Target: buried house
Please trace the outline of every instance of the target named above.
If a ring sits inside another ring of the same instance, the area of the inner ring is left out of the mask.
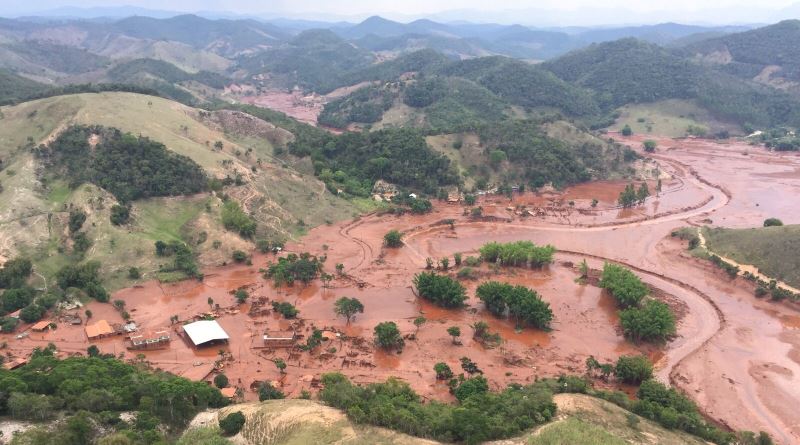
[[[229,336],[218,323],[216,320],[202,320],[187,324],[182,327],[182,331],[185,338],[195,347],[202,347],[220,343],[227,343]]]

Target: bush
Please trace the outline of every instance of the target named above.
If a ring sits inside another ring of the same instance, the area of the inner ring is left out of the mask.
[[[439,380],[448,380],[453,377],[453,373],[450,367],[446,363],[442,362],[439,362],[434,365],[434,370],[436,374],[436,378]]]
[[[433,272],[423,272],[416,275],[412,281],[420,297],[430,301],[435,304],[442,307],[451,308],[461,307],[466,299],[466,289],[457,281],[445,275],[438,275]]]
[[[273,311],[274,310],[282,315],[287,319],[291,319],[295,318],[299,314],[299,310],[295,306],[290,303],[286,302],[272,302]]]
[[[276,286],[284,284],[292,285],[297,279],[305,284],[312,281],[319,273],[322,269],[322,263],[317,257],[304,252],[299,255],[293,253],[278,259],[278,263],[271,263],[268,267],[264,277],[272,278]]]
[[[27,306],[21,310],[19,315],[21,320],[27,323],[32,323],[41,320],[46,310],[41,306],[35,303]]]
[[[432,204],[429,200],[421,198],[412,199],[408,202],[412,213],[419,214],[423,214],[428,213],[432,211]]]
[[[229,383],[229,380],[226,375],[221,373],[221,374],[216,375],[214,378],[214,384],[216,387],[221,389],[227,387]]]
[[[130,267],[128,273],[128,278],[131,279],[137,279],[141,278],[141,274],[139,269],[136,267]]]
[[[764,221],[763,225],[764,227],[783,226],[783,222],[779,219],[775,218],[769,218],[765,220]]]
[[[386,247],[395,248],[403,246],[402,238],[402,234],[396,230],[392,230],[384,235],[384,244]]]
[[[630,384],[639,384],[645,380],[652,378],[653,370],[653,365],[645,355],[639,356],[620,356],[617,361],[614,371],[615,377],[620,381]]]
[[[402,349],[404,345],[404,341],[395,322],[381,322],[374,329],[375,341],[378,346],[384,349]]]
[[[643,142],[643,146],[645,151],[650,153],[655,152],[657,145],[656,141],[652,140],[646,140]]]
[[[625,336],[636,342],[641,341],[664,341],[674,334],[676,329],[674,315],[668,306],[661,302],[653,300],[649,300],[640,308],[630,308],[620,311],[620,320]]]
[[[229,414],[223,418],[219,420],[219,425],[224,435],[229,436],[237,434],[242,428],[246,420],[245,417],[241,411],[237,411]]]
[[[243,263],[248,260],[248,256],[246,252],[239,250],[234,250],[232,254],[232,258],[235,262],[239,263]]]
[[[628,269],[618,265],[609,263],[605,263],[599,285],[608,290],[615,299],[620,307],[624,308],[637,306],[648,292],[647,286],[634,274]]]
[[[112,224],[117,225],[124,225],[129,221],[130,217],[130,207],[116,204],[111,207],[110,220]]]
[[[278,389],[274,387],[268,382],[263,382],[259,388],[259,401],[272,400],[285,398],[285,395]]]

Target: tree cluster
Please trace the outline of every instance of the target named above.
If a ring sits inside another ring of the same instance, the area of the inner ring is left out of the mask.
[[[541,267],[552,262],[556,248],[550,245],[542,246],[538,246],[529,241],[517,241],[515,242],[503,243],[491,242],[483,245],[479,250],[483,260],[492,263],[497,263],[503,266],[522,267]]]
[[[449,308],[455,308],[463,306],[464,302],[467,298],[464,286],[456,280],[446,275],[439,275],[433,272],[422,272],[414,276],[413,283],[415,288],[419,296],[439,306]]]
[[[507,313],[520,325],[525,325],[543,329],[548,329],[553,318],[553,314],[548,303],[542,300],[537,292],[520,285],[514,285],[493,281],[488,281],[479,285],[476,290],[476,295],[484,304],[487,310],[496,316],[503,317]]]
[[[273,263],[269,264],[264,276],[273,280],[276,286],[280,286],[284,284],[291,286],[297,281],[307,284],[314,280],[322,270],[322,261],[318,258],[306,252],[304,252],[299,255],[292,253],[284,257],[279,258],[277,263]]]

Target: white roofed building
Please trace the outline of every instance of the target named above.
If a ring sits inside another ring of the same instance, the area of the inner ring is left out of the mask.
[[[191,343],[195,346],[204,346],[222,342],[227,342],[229,338],[228,334],[226,333],[216,320],[201,320],[183,326],[183,331]]]

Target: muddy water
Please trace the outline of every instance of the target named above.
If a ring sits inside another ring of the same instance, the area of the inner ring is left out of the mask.
[[[350,222],[317,228],[287,250],[328,255],[325,269],[332,273],[336,263],[344,264],[347,277],[337,277],[327,289],[316,283],[276,289],[256,272],[275,257],[255,255],[254,266],[235,265],[206,271],[206,281],[159,286],[156,282],[118,292],[112,297],[124,300],[131,315],[145,330],[170,326],[170,316],[185,320],[211,310],[207,299],[220,306],[218,321],[231,337],[228,345],[196,350],[176,336],[167,349],[142,353],[154,366],[197,379],[205,378],[222,351],[233,358],[222,363],[232,383],[248,389],[254,381],[277,381],[287,393],[297,394],[323,372],[339,370],[358,382],[373,382],[393,375],[404,379],[427,398],[449,399],[448,390],[435,380],[433,365],[443,360],[459,373],[459,357],[467,356],[479,364],[495,387],[563,373],[582,373],[587,355],[611,361],[621,354],[646,353],[657,362],[658,377],[685,390],[711,417],[735,429],[767,430],[784,443],[800,442],[800,426],[794,408],[800,401],[800,316],[792,308],[754,299],[748,283],[730,281],[724,274],[685,255],[682,245],[667,235],[689,221],[738,227],[759,226],[765,217],[778,217],[788,223],[800,223],[800,208],[792,204],[800,194],[800,156],[779,155],[742,144],[720,145],[703,141],[659,140],[659,150],[653,157],[667,176],[663,189],[640,209],[619,210],[614,200],[626,182],[589,183],[560,192],[516,195],[512,200],[495,196],[479,197],[479,205],[497,221],[475,221],[463,215],[463,206],[438,204],[430,215],[368,216]],[[486,241],[509,241],[524,239],[558,246],[557,262],[544,270],[505,269],[498,275],[485,266],[478,269],[479,279],[466,282],[470,299],[465,310],[445,310],[415,299],[410,287],[413,275],[424,268],[426,257],[437,258],[459,252],[470,255]],[[597,287],[575,283],[577,273],[563,261],[577,262],[585,257],[595,269],[608,259],[629,265],[681,314],[677,337],[662,348],[632,346],[620,336],[614,302]],[[550,304],[555,314],[552,331],[517,329],[510,321],[490,316],[474,296],[474,287],[488,278],[534,287]],[[313,353],[258,349],[260,334],[267,329],[294,329],[307,336],[313,327],[324,328],[329,339]],[[18,340],[5,334],[12,355],[25,355],[32,348],[54,341],[64,353],[82,353],[89,344],[82,328],[59,324],[58,330]],[[286,321],[274,314],[248,315],[250,304],[238,306],[230,292],[245,285],[253,297],[292,302],[300,309],[300,321]],[[374,325],[391,319],[408,338],[402,353],[376,351],[370,343]],[[333,314],[333,301],[342,296],[358,297],[366,308],[350,325]],[[505,340],[499,347],[487,348],[472,338],[472,322],[484,320]],[[404,231],[406,246],[390,251],[381,247],[382,236],[392,228]],[[125,350],[120,336],[95,342],[102,350],[132,358],[137,354]],[[121,323],[121,317],[110,305],[90,304],[94,317]],[[461,345],[454,344],[446,331],[449,326],[461,327]],[[272,361],[279,356],[288,362],[287,374],[281,377]],[[550,208],[540,216],[523,216],[521,209]],[[418,329],[412,321],[421,314],[428,320]],[[454,228],[439,223],[446,218],[455,220]],[[632,138],[626,141],[637,148],[642,138]],[[600,201],[596,209],[590,206],[592,198]],[[255,392],[246,391],[246,398],[256,398]]]

